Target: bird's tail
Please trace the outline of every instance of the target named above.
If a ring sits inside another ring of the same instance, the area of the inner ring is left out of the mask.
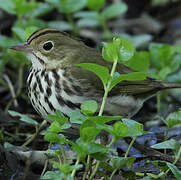
[[[168,89],[177,88],[181,88],[181,83],[176,83],[168,82],[164,82],[163,85],[163,89]]]

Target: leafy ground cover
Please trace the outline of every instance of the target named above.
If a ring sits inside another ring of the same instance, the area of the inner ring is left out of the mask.
[[[166,91],[149,100],[138,114],[130,120],[120,116],[103,116],[103,111],[107,96],[114,86],[124,80],[143,80],[148,75],[163,81],[180,82],[181,46],[179,45],[181,37],[181,25],[180,13],[181,3],[177,1],[164,1],[160,0],[144,1],[131,1],[79,0],[49,0],[41,1],[29,0],[0,0],[1,33],[0,38],[0,122],[0,159],[0,179],[50,179],[54,180],[63,179],[142,179],[146,180],[153,179],[181,179],[181,162],[180,158],[181,150],[180,139],[181,109],[180,90],[174,90]],[[73,112],[67,117],[63,116],[58,110],[55,115],[48,115],[53,122],[49,124],[40,118],[33,109],[28,99],[26,91],[26,79],[30,65],[25,55],[8,49],[12,45],[25,41],[30,34],[36,30],[44,27],[51,27],[66,31],[74,36],[82,38],[85,43],[100,50],[105,60],[114,63],[111,72],[105,67],[94,64],[79,64],[83,68],[93,71],[101,79],[104,86],[105,93],[98,116],[94,115],[97,109],[97,103],[91,100],[83,103],[80,112]],[[80,124],[79,137],[72,139],[61,133],[72,125],[65,123],[69,120],[73,124]],[[118,63],[125,64],[138,72],[125,75],[116,74],[115,70]],[[107,143],[102,139],[100,144],[96,139],[103,129],[109,134]],[[116,121],[111,125],[106,125],[111,121]]]

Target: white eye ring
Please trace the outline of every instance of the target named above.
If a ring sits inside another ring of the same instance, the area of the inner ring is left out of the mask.
[[[47,52],[52,50],[54,47],[54,42],[52,41],[46,41],[43,45],[43,47],[42,45],[43,50]]]

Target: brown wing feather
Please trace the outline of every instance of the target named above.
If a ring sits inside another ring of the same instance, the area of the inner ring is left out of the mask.
[[[140,81],[126,81],[122,82],[112,89],[110,95],[114,96],[115,95],[122,94],[133,95],[135,96],[140,94],[140,95],[149,93],[153,94],[162,89],[163,89],[163,84],[159,81],[155,79],[148,77],[144,80]],[[74,53],[73,56],[74,56],[72,64],[84,63],[86,62],[91,63],[95,63],[104,66],[108,67],[110,71],[112,67],[112,63],[105,61],[102,57],[100,53],[96,50],[92,48],[90,48],[84,45],[82,45],[82,50],[79,46],[79,52],[78,50],[77,57]],[[72,75],[78,79],[84,79],[90,84],[98,91],[99,91],[102,95],[104,91],[102,83],[100,79],[93,73],[82,68],[75,66],[73,66],[70,71]],[[130,73],[135,71],[128,67],[122,64],[118,64],[117,67],[116,71],[120,73],[121,74],[125,74]]]

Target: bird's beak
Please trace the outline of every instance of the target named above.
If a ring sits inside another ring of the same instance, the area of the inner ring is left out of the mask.
[[[18,44],[11,47],[9,48],[17,51],[25,52],[26,53],[30,53],[34,50],[33,49],[27,42],[19,44]]]

